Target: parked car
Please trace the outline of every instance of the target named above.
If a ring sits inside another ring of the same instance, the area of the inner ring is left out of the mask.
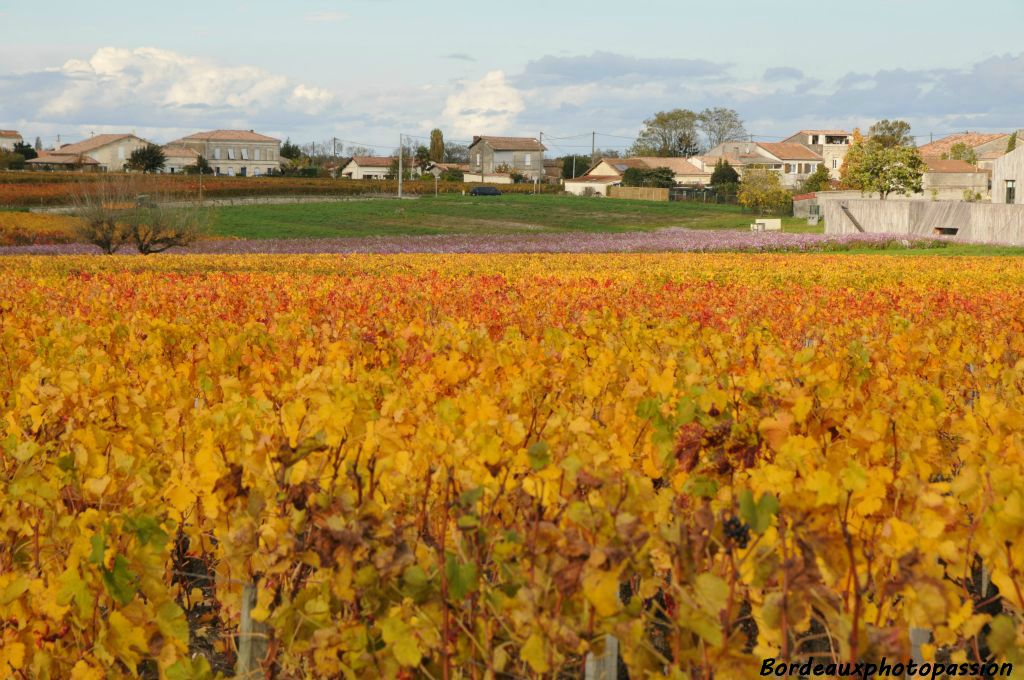
[[[470,191],[470,195],[475,196],[500,196],[502,192],[495,187],[489,186],[481,186],[479,187],[475,187]]]

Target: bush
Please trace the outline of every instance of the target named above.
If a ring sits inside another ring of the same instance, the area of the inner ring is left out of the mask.
[[[178,208],[167,208],[151,203],[137,207],[128,214],[128,235],[140,253],[144,255],[162,252],[173,247],[182,247],[191,244],[205,232],[209,224],[209,212],[198,207]]]

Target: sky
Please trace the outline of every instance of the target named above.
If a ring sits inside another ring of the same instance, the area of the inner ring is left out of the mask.
[[[133,1],[0,0],[0,128],[19,130],[29,141],[40,135],[46,147],[103,132],[132,132],[161,144],[196,131],[221,128],[250,129],[298,142],[337,140],[340,148],[356,144],[389,153],[402,134],[425,140],[432,128],[440,127],[449,141],[470,140],[474,134],[544,136],[552,153],[589,153],[593,131],[600,149],[625,149],[653,112],[721,106],[737,109],[754,139],[775,142],[801,129],[865,128],[880,117],[908,119],[921,143],[957,131],[1006,131],[1024,127],[1024,45],[1018,37],[1024,17],[1022,0],[990,0],[973,9],[959,0],[732,0],[728,3],[684,0],[489,3],[433,0],[221,0]],[[979,29],[977,10],[986,18]]]

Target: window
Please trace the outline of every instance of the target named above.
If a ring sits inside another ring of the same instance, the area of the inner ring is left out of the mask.
[[[214,147],[214,159],[216,160],[220,160],[222,151],[220,147],[216,147],[215,149]],[[218,173],[219,175],[219,171],[218,169]]]
[[[809,205],[809,216],[820,216],[820,205],[816,204]]]
[[[1015,180],[1006,180],[1006,184],[1005,195],[1007,204],[1011,204],[1015,203],[1016,191],[1016,184]]]
[[[529,154],[525,154],[525,156],[524,163],[527,168],[531,165],[531,154],[527,153]]]
[[[253,176],[256,177],[260,176],[260,169],[258,168],[254,168],[253,172]],[[258,160],[258,159],[259,158],[255,159]]]
[[[220,175],[221,174],[221,170],[220,166],[216,166],[218,167],[215,167],[215,173],[216,175]]]
[[[241,156],[242,160],[247,160],[249,159],[248,148],[242,148],[241,151]]]
[[[838,169],[838,159],[833,159],[832,162],[832,169]]]
[[[482,162],[480,153],[479,152],[476,156],[476,165],[479,166],[480,166]]]
[[[261,159],[261,151],[259,148],[255,148],[254,151],[254,160],[256,161],[260,161]]]
[[[118,159],[121,160],[125,160],[126,157],[125,152],[125,148],[123,145],[118,147]]]
[[[235,160],[235,149],[229,147],[228,150],[228,159],[231,160]]]
[[[789,174],[792,172],[792,168],[791,164],[787,163],[784,166],[784,173]]]

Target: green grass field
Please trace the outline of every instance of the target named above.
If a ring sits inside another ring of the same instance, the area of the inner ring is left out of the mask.
[[[356,200],[322,203],[222,207],[217,209],[213,229],[216,235],[243,238],[309,238],[459,234],[497,234],[577,231],[596,232],[615,232],[673,227],[696,229],[747,229],[754,216],[735,207],[678,202],[654,202],[544,195],[506,195],[498,197],[443,196],[399,201],[395,199]],[[821,231],[820,227],[808,228],[804,220],[784,218],[784,228],[788,231]]]

